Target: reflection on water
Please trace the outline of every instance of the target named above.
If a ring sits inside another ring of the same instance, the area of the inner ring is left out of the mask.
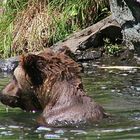
[[[72,139],[77,140],[81,139],[82,140],[92,140],[96,139],[107,140],[120,139],[135,140],[139,140],[140,136],[140,77],[140,70],[123,71],[113,70],[108,70],[98,69],[88,74],[83,74],[83,80],[86,91],[91,96],[105,108],[105,110],[111,114],[110,118],[92,126],[85,126],[78,128],[52,128],[42,127],[38,127],[35,120],[39,114],[33,113],[28,113],[16,108],[10,108],[0,104],[0,140],[7,139],[18,139],[22,140],[27,139],[25,140],[32,139],[56,139],[67,140]],[[10,80],[10,76],[2,74],[0,76],[0,88],[1,90],[5,84]]]

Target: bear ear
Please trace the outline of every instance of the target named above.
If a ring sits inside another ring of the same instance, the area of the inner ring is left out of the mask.
[[[45,58],[37,55],[31,54],[30,54],[26,56],[22,56],[20,60],[20,64],[25,71],[26,75],[27,73],[30,78],[33,85],[36,86],[41,85],[46,77],[45,73],[43,71],[45,68],[47,64],[47,62]]]

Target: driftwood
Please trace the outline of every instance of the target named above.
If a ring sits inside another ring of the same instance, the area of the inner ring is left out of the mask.
[[[72,35],[64,40],[57,43],[51,47],[54,51],[59,51],[62,46],[66,46],[74,53],[76,53],[77,50],[85,50],[91,47],[98,47],[103,45],[103,38],[109,38],[114,42],[118,40],[122,39],[121,29],[120,25],[115,21],[117,20],[112,19],[112,16],[110,16],[106,18],[91,26],[87,28],[82,30],[82,31],[77,32]]]
[[[90,52],[90,54],[88,53],[87,55],[85,52],[83,57],[81,54],[81,53],[85,51],[86,49],[99,47],[103,45],[103,38],[109,38],[114,42],[122,38],[121,30],[120,26],[116,21],[112,19],[112,16],[110,16],[106,18],[91,26],[87,28],[73,34],[64,40],[59,42],[52,46],[50,47],[56,52],[62,49],[62,46],[66,46],[71,50],[73,54],[77,55],[77,52],[80,52],[80,55],[82,58],[77,59],[80,60],[84,58],[85,59],[91,59],[96,57],[100,57],[100,53],[98,52]],[[17,66],[18,58],[19,58],[18,56],[16,57],[11,59],[11,58],[6,60],[0,61],[0,67],[1,71],[10,72]]]
[[[98,68],[105,69],[114,69],[119,70],[130,71],[131,69],[131,71],[135,69],[140,69],[140,67],[134,66],[98,66]]]

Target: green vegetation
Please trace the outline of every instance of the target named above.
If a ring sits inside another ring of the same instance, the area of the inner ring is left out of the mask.
[[[15,18],[17,14],[18,13],[22,11],[26,6],[27,4],[27,0],[18,1],[16,0],[7,0],[7,2],[1,1],[0,2],[0,11],[1,9],[0,16],[0,57],[6,57],[11,56],[11,46],[13,38],[12,37],[13,27],[13,23]]]
[[[1,8],[4,12],[0,14],[0,57],[8,57],[15,54],[19,54],[28,52],[33,51],[37,51],[49,46],[50,46],[60,40],[62,40],[74,32],[82,29],[91,25],[96,22],[100,20],[109,14],[109,4],[108,0],[48,0],[50,1],[42,0],[7,0],[7,3],[1,2]]]
[[[114,56],[118,56],[120,52],[121,52],[123,48],[122,49],[122,45],[116,44],[112,44],[108,38],[107,38],[105,39],[104,40],[105,44],[104,47],[107,54]]]

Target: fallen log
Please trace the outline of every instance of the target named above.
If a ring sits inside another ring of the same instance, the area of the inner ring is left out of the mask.
[[[76,53],[77,50],[85,50],[91,47],[98,47],[103,45],[103,38],[108,38],[113,42],[117,41],[122,39],[121,29],[120,25],[115,21],[117,20],[112,19],[112,16],[108,16],[108,17],[89,27],[73,34],[64,40],[62,41],[60,41],[52,46],[51,48],[55,51],[59,51],[62,46],[66,46],[74,53]]]

